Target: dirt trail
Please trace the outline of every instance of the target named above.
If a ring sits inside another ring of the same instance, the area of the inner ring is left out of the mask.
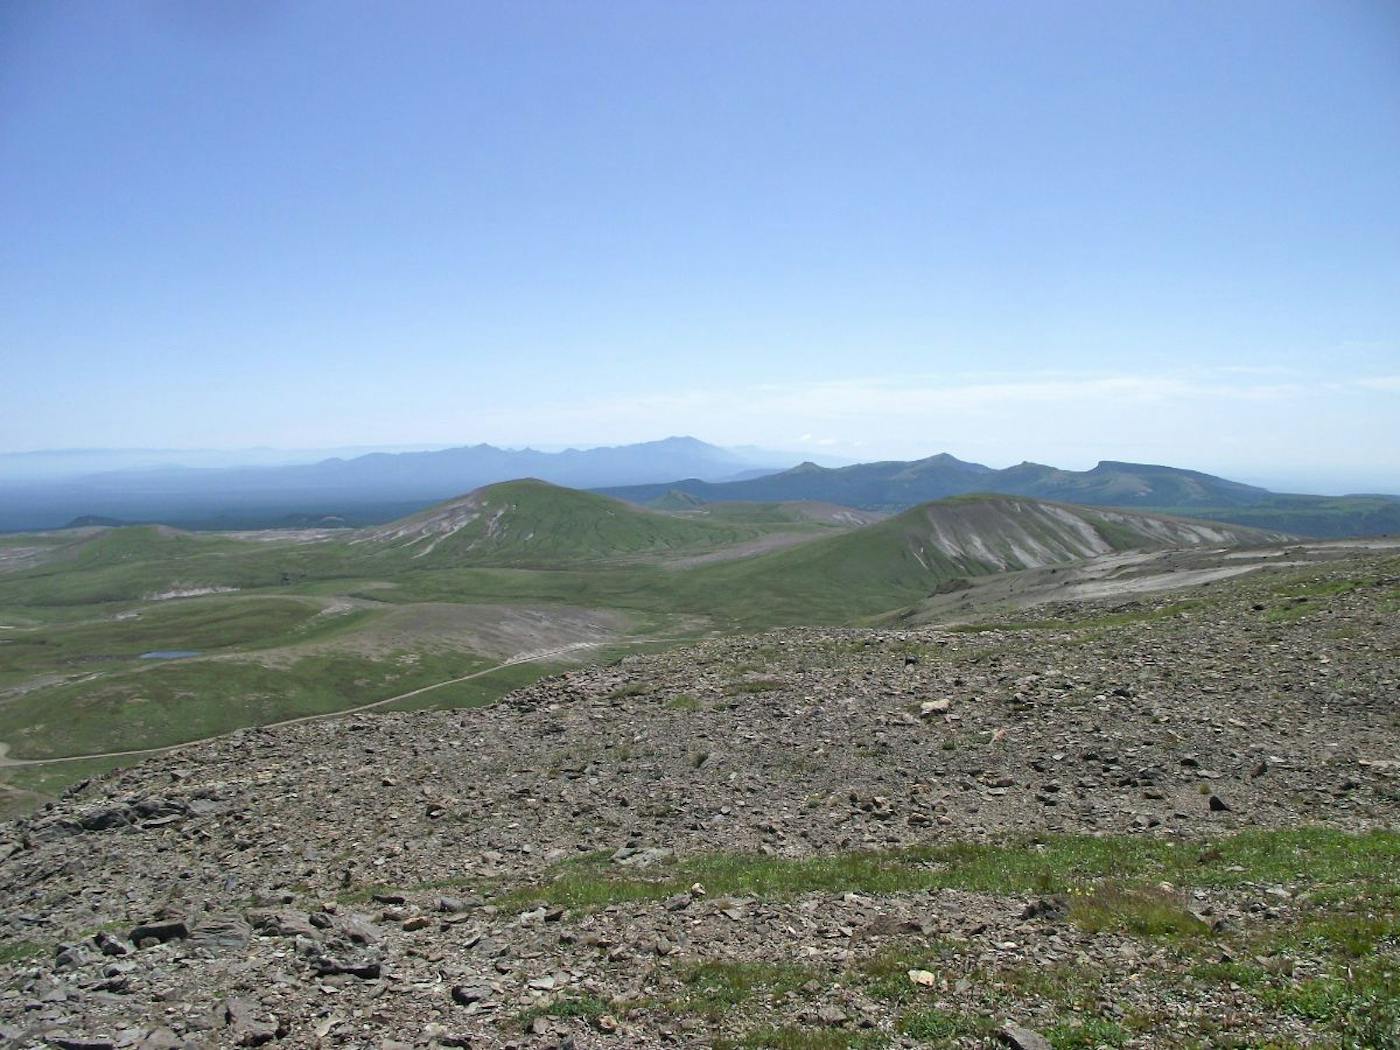
[[[519,653],[499,664],[470,674],[428,685],[380,700],[334,711],[286,719],[247,728],[273,728],[323,720],[354,714],[382,707],[441,688],[482,677],[511,666],[538,661],[582,649],[595,648],[605,643],[599,642],[580,642],[550,649]],[[0,742],[0,769],[35,765],[147,755],[178,750],[212,741],[230,734],[222,733],[169,746],[144,749],[112,751],[41,759],[17,759],[8,757],[9,744]],[[626,643],[607,643],[612,644],[644,644],[668,639],[645,638]]]

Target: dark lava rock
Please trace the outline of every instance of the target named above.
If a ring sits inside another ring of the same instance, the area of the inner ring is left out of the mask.
[[[183,921],[177,920],[165,920],[139,925],[133,928],[128,935],[128,939],[139,946],[143,941],[150,939],[163,943],[171,940],[188,938],[190,934],[189,926]]]

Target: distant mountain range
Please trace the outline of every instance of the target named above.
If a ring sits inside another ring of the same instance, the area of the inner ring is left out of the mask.
[[[170,523],[199,527],[251,527],[315,523],[330,517],[353,525],[388,520],[433,502],[505,480],[530,476],[561,485],[581,489],[662,481],[679,476],[718,482],[764,474],[789,466],[795,456],[749,448],[729,450],[687,436],[621,446],[547,452],[530,449],[505,449],[485,444],[429,451],[377,452],[348,458],[332,457],[313,463],[227,467],[154,466],[148,469],[109,470],[57,479],[0,480],[0,530],[58,528],[81,518]]]
[[[828,469],[811,462],[759,478],[717,483],[691,478],[663,484],[603,488],[604,493],[637,504],[674,507],[681,501],[770,501],[815,500],[874,510],[900,511],[927,501],[979,492],[1024,496],[1094,506],[1123,507],[1188,516],[1315,537],[1346,537],[1400,532],[1400,496],[1376,495],[1329,497],[1278,493],[1196,471],[1166,466],[1104,461],[1088,471],[1074,471],[1028,462],[1000,470],[958,459],[946,453],[915,461],[887,461]]]
[[[71,479],[101,473],[168,468],[222,468],[271,467],[313,463],[334,457],[349,458],[376,452],[392,453],[434,450],[449,447],[441,444],[415,444],[395,446],[350,446],[299,449],[266,447],[250,447],[229,449],[101,448],[69,448],[0,453],[0,486],[18,482],[41,482]]]
[[[1400,532],[1400,496],[1372,495],[1330,497],[1285,494],[1178,467],[1106,461],[1084,472],[1027,462],[999,470],[944,454],[917,460],[824,466],[808,461],[791,468],[785,453],[718,447],[688,436],[637,444],[551,452],[480,445],[425,451],[379,452],[312,463],[211,468],[166,466],[100,472],[57,480],[0,481],[0,531],[54,528],[76,523],[155,522],[202,529],[368,525],[393,520],[437,502],[499,482],[528,477],[575,489],[590,489],[637,504],[671,510],[720,501],[813,502],[892,513],[947,496],[994,493],[1088,505],[1148,510],[1317,537],[1346,537]]]

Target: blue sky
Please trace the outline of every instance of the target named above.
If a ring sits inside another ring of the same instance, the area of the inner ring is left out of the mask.
[[[1026,458],[1078,467],[1104,458],[1161,460],[1261,480],[1400,489],[1400,8],[1386,0],[1085,3],[628,3],[59,3],[13,0],[0,7],[0,450],[85,446],[308,446],[429,443],[614,443],[688,432],[709,440],[887,459],[947,451],[1000,466]]]

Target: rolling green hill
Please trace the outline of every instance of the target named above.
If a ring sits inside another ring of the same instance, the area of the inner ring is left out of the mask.
[[[393,523],[364,531],[349,544],[356,554],[382,560],[386,557],[408,559],[415,567],[459,565],[550,567],[611,560],[632,556],[688,553],[740,542],[759,534],[758,522],[705,520],[656,512],[598,495],[528,479],[489,486]]]

